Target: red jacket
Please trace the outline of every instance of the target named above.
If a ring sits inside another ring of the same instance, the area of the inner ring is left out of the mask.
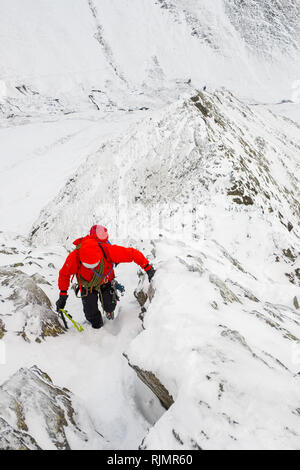
[[[128,248],[116,245],[111,245],[108,243],[102,243],[98,245],[103,249],[105,267],[102,275],[106,276],[104,283],[108,282],[114,278],[113,263],[119,263],[134,262],[147,272],[151,268],[150,264],[146,257],[139,251],[133,248]],[[62,295],[66,295],[70,284],[70,277],[76,274],[80,274],[85,279],[89,281],[93,278],[94,272],[90,269],[84,267],[79,259],[79,251],[78,249],[71,252],[68,256],[63,266],[59,272],[58,286]],[[93,237],[87,236],[76,240],[72,243],[76,246],[82,243],[82,241]]]

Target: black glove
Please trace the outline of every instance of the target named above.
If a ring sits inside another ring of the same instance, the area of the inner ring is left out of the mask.
[[[67,301],[68,296],[66,295],[60,295],[60,296],[57,302],[56,303],[56,311],[58,312],[61,310],[59,309],[64,309],[65,306]]]
[[[149,283],[153,277],[155,273],[156,272],[152,266],[151,266],[149,270],[146,271],[147,277],[148,275]]]

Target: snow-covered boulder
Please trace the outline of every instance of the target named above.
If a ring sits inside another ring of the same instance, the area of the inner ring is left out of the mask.
[[[55,386],[49,376],[35,366],[28,369],[22,368],[0,387],[0,449],[5,450],[27,449],[32,450],[41,449],[60,450],[94,448],[103,448],[103,439],[95,430],[89,417],[76,398],[69,390]]]
[[[293,304],[293,298],[296,288],[286,280],[279,282],[266,281],[263,275],[258,279],[248,272],[220,246],[211,241],[207,241],[197,248],[195,244],[180,244],[166,238],[156,244],[158,271],[153,281],[155,294],[144,315],[143,323],[144,329],[131,344],[126,353],[129,362],[143,382],[155,393],[167,410],[151,429],[141,445],[142,449],[277,449],[298,449],[300,434],[299,417],[300,401],[298,392],[300,381],[300,316]]]
[[[51,291],[51,275],[53,270],[48,267],[51,256],[51,261],[56,263],[57,255],[36,251],[35,247],[31,246],[25,238],[11,233],[0,232],[0,299],[1,303],[0,318],[0,331],[16,332],[20,335],[27,341],[35,341],[39,342],[47,336],[56,336],[63,333],[63,329],[59,322],[57,315],[53,310],[49,295]]]
[[[2,315],[7,317],[6,323],[9,330],[17,331],[26,341],[39,341],[48,336],[56,336],[64,332],[60,324],[57,316],[51,308],[51,303],[48,297],[37,283],[34,276],[32,277],[16,268],[12,267],[0,267],[0,277],[1,297],[3,304],[0,316]]]

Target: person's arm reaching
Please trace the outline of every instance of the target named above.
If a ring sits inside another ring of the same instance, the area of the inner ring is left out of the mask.
[[[138,265],[144,270],[145,270],[147,274],[150,281],[153,276],[155,272],[154,268],[150,264],[148,259],[138,250],[134,248],[128,248],[116,245],[109,245],[109,252],[112,262],[117,263],[121,263],[134,262]]]
[[[63,266],[59,272],[58,285],[60,292],[58,301],[56,303],[57,311],[65,307],[68,296],[67,292],[70,284],[70,280],[71,276],[77,272],[77,257],[75,252],[71,252],[68,256]]]

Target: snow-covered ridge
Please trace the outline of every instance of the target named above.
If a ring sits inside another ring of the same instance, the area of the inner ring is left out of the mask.
[[[74,226],[79,233],[99,219],[110,226],[114,239],[122,237],[122,217],[127,213],[130,224],[125,235],[141,232],[141,228],[149,228],[149,215],[158,210],[161,221],[159,227],[154,226],[142,234],[149,238],[158,235],[160,229],[166,229],[174,219],[173,231],[180,237],[191,236],[201,238],[215,239],[247,265],[249,258],[258,257],[257,271],[280,260],[297,268],[295,263],[299,249],[299,154],[300,144],[298,127],[290,121],[276,116],[263,108],[245,106],[226,90],[213,93],[200,93],[189,100],[182,100],[159,112],[153,117],[142,121],[125,137],[106,144],[83,164],[54,201],[44,209],[32,230],[32,239],[43,243],[60,242],[65,244]],[[185,230],[179,222],[180,217],[190,221]],[[297,274],[287,267],[291,281],[295,281]]]

